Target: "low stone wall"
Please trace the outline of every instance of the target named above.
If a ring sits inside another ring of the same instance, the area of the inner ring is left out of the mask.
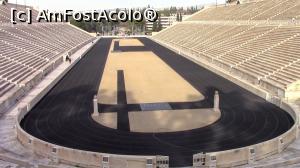
[[[17,103],[18,101],[25,93],[24,89],[19,87],[16,87],[14,88],[9,92],[0,98],[0,114],[3,113],[13,106],[13,105]]]
[[[257,85],[259,84],[259,82],[258,78],[242,71],[236,68],[231,68],[230,70],[232,75],[237,76],[246,81],[252,84]]]
[[[274,95],[277,95],[278,97],[285,98],[286,96],[286,91],[279,86],[275,86],[273,83],[269,83],[269,82],[264,80],[260,80],[260,86],[265,89],[267,90]]]

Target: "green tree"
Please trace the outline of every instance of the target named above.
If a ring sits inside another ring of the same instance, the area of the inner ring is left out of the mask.
[[[73,19],[70,21],[71,24],[80,28],[84,30],[86,29],[85,22],[78,22]]]
[[[182,14],[181,12],[179,15],[179,20],[181,23],[183,19]]]
[[[162,16],[159,16],[158,21],[158,26],[157,31],[161,31],[162,30],[161,17]]]
[[[156,32],[158,29],[158,27],[157,22],[153,22],[153,24],[152,31]]]

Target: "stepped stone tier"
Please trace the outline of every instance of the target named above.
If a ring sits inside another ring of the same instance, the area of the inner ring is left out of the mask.
[[[62,58],[74,52],[95,38],[91,36],[91,35],[67,23],[34,23],[29,25],[20,23],[13,25],[10,21],[10,8],[16,8],[20,10],[27,8],[26,6],[11,4],[0,5],[0,112],[1,112],[7,109],[13,104],[45,76],[64,60]],[[33,10],[33,15],[37,15],[37,11]]]
[[[153,39],[178,49],[189,53],[198,58],[202,58],[213,64],[238,77],[244,79],[253,84],[258,85],[271,93],[280,97],[293,97],[299,93],[300,67],[300,27],[299,23],[300,11],[300,0],[288,0],[284,1],[272,0],[266,0],[264,1],[258,1],[237,5],[210,7],[204,9],[193,15],[185,21],[169,28],[155,35]]]

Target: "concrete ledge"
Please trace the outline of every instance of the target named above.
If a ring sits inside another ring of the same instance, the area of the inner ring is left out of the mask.
[[[21,97],[25,94],[25,91],[23,87],[17,87],[17,86],[14,88],[6,94],[0,98],[0,114],[3,113],[8,110],[15,104],[16,104]]]
[[[286,96],[286,90],[282,88],[284,87],[277,86],[274,84],[267,81],[263,79],[259,81],[261,82],[259,83],[261,87],[267,90],[271,93],[278,96],[278,97],[285,98]]]

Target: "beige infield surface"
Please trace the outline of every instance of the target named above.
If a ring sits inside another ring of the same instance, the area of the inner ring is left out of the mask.
[[[188,109],[184,110],[166,110],[156,111],[134,112],[129,112],[130,130],[132,132],[154,133],[163,132],[169,132],[184,131],[204,127],[214,123],[219,119],[221,115],[220,111],[215,111],[212,109]]]
[[[120,52],[116,53],[110,52],[105,67],[99,90],[99,103],[110,104],[117,104],[117,70],[123,70],[124,72],[125,83],[127,102],[129,104],[149,103],[170,102],[183,102],[198,101],[204,98],[202,94],[200,93],[156,55],[152,52]]]
[[[117,113],[115,112],[113,113],[100,113],[99,116],[92,116],[92,117],[94,120],[95,121],[101,124],[102,125],[103,125],[110,128],[117,129]]]
[[[117,70],[123,70],[127,102],[129,104],[160,103],[171,102],[186,102],[199,101],[204,99],[203,95],[200,93],[184,79],[156,55],[152,52],[147,51],[143,52],[110,52],[108,56],[100,85],[98,96],[98,102],[105,104],[117,104]],[[135,132],[153,133],[154,132],[172,132],[189,130],[204,127],[215,122],[220,118],[221,114],[220,112],[216,112],[211,109],[188,109],[184,110],[165,110],[149,111],[129,112],[129,117],[130,131]],[[117,128],[117,113],[102,113],[97,117],[92,117],[95,121],[105,126],[115,129]],[[136,39],[119,39],[121,46],[140,46],[140,41]],[[112,42],[110,51],[112,51],[115,42]]]
[[[141,40],[135,39],[119,39],[119,46],[144,46],[144,44],[139,41]]]

